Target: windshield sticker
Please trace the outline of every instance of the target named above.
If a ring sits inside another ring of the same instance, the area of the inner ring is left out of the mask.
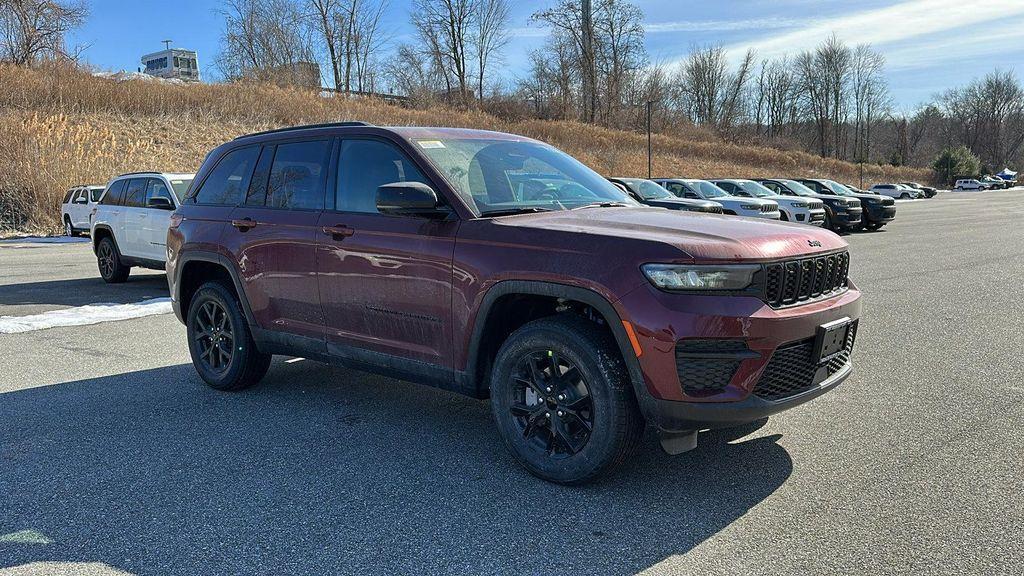
[[[417,142],[421,148],[426,149],[440,149],[445,148],[444,142],[437,140],[419,140]]]

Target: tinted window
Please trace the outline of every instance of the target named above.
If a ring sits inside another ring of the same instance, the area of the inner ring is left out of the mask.
[[[127,207],[140,207],[144,206],[148,178],[133,178],[128,183],[124,197],[123,205]]]
[[[64,200],[63,198],[63,203],[68,203],[75,192],[74,190],[69,190],[65,195]]]
[[[281,144],[277,146],[269,176],[265,203],[266,207],[294,209],[323,209],[326,172],[331,142],[327,140]]]
[[[259,147],[254,146],[233,150],[225,155],[205,180],[200,189],[193,195],[193,202],[200,204],[223,205],[237,205],[241,199],[244,192],[247,188],[258,155]]]
[[[161,197],[166,198],[174,206],[174,201],[171,197],[171,193],[166,184],[161,180],[153,178],[155,179],[149,179],[149,183],[146,191],[145,200],[145,204],[148,205],[151,198],[156,197]]]
[[[373,140],[347,140],[342,143],[338,169],[338,184],[336,194],[336,209],[341,211],[377,213],[376,202],[377,188],[382,185],[397,182],[413,181],[430,184],[422,174],[401,151],[391,144]]]
[[[88,202],[87,193],[85,190],[81,190],[76,193],[74,197],[73,202],[79,204],[84,204]]]
[[[91,196],[91,200],[93,203],[97,202],[103,193],[104,189],[100,188],[97,188],[90,191]]]
[[[121,197],[123,193],[126,182],[126,180],[120,180],[116,181],[108,187],[106,194],[104,194],[100,203],[104,205],[119,205],[121,202]]]
[[[251,206],[264,206],[266,199],[266,192],[272,163],[276,149],[274,144],[263,147],[248,189],[244,204]]]

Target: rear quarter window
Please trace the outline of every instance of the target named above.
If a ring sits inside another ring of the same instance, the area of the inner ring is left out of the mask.
[[[121,205],[121,199],[127,180],[118,180],[109,186],[105,194],[101,198],[99,203],[102,205]]]

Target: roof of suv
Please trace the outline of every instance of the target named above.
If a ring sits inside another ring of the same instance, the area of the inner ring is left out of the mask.
[[[310,135],[322,132],[332,133],[352,131],[363,132],[367,129],[390,132],[408,140],[430,138],[479,139],[537,142],[536,140],[523,136],[494,131],[474,129],[443,127],[387,126],[376,126],[363,122],[337,122],[329,123],[294,126],[239,136],[234,140],[260,140],[292,134],[292,133]]]
[[[115,180],[128,177],[143,176],[161,176],[169,179],[174,178],[194,178],[195,174],[193,173],[174,173],[168,172],[146,171],[139,172],[135,172],[120,174],[111,180]]]

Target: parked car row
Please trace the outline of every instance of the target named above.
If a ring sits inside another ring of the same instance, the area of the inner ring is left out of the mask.
[[[679,178],[656,178],[652,180],[637,178],[612,177],[608,179],[635,200],[646,205],[686,211],[712,213],[778,220],[820,226],[835,231],[862,229],[878,229],[894,219],[896,211],[893,199],[873,194],[855,192],[835,181],[823,179],[716,179],[706,180]]]

